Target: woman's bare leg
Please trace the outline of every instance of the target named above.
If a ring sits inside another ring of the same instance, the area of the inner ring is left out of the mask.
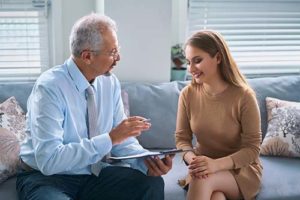
[[[207,178],[203,179],[192,179],[191,183],[189,184],[189,188],[188,192],[187,197],[188,200],[211,200],[212,196],[214,192],[222,192],[225,196],[226,198],[231,199],[241,199],[242,197],[235,179],[232,174],[228,171],[222,171],[214,174],[210,174]]]
[[[211,198],[211,200],[226,200],[225,194],[222,192],[216,191],[218,192],[213,192]]]

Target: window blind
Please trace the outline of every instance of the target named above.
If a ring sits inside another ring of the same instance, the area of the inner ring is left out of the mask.
[[[47,13],[49,4],[48,0],[0,0],[0,80],[4,81],[27,80],[35,80],[43,70],[47,67],[49,62],[48,43]]]
[[[190,35],[195,32],[202,29],[212,29],[218,31],[223,35],[227,42],[234,58],[243,73],[250,76],[253,75],[300,74],[300,0],[205,0],[189,0],[188,13],[188,34]]]

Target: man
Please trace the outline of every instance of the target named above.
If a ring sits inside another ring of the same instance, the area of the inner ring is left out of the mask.
[[[17,181],[17,188],[20,199],[58,200],[69,199],[91,200],[96,199],[106,200],[122,199],[139,200],[148,199],[158,200],[164,198],[164,182],[160,176],[167,173],[172,168],[172,158],[167,156],[161,160],[157,157],[144,159],[132,159],[126,161],[131,167],[113,166],[103,160],[108,153],[118,156],[129,155],[146,152],[140,145],[135,137],[141,134],[141,132],[149,129],[151,124],[146,122],[145,118],[138,116],[126,118],[122,104],[120,84],[115,75],[110,72],[120,59],[118,42],[116,34],[116,25],[109,17],[90,14],[77,21],[72,29],[70,37],[70,47],[72,55],[63,65],[57,66],[42,74],[37,81],[28,100],[27,127],[27,140],[22,144],[20,155],[23,171],[18,174]]]

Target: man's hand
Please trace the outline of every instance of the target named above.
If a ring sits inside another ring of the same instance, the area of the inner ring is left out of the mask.
[[[148,170],[147,175],[152,176],[160,176],[166,174],[172,167],[172,160],[175,155],[167,155],[162,159],[161,160],[158,156],[150,157],[149,157],[144,160],[145,164],[148,168]]]
[[[129,117],[129,118],[122,121],[118,126],[113,129],[112,130],[109,134],[111,138],[112,142],[113,145],[122,143],[125,140],[130,137],[132,137],[139,136],[143,130],[144,131],[145,131],[149,129],[151,125],[149,122],[147,122],[145,118],[139,116],[135,116],[133,117]]]

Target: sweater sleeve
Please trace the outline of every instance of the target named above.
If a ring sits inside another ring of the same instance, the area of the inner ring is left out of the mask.
[[[240,150],[232,154],[231,157],[233,161],[235,170],[240,168],[248,165],[252,163],[258,159],[260,149],[261,137],[261,125],[259,108],[254,94],[248,90],[246,90],[240,102],[240,112],[241,134],[241,143]]]
[[[184,88],[179,97],[178,105],[177,118],[175,137],[176,146],[179,150],[180,149],[188,150],[193,148],[192,144],[192,140],[193,136],[192,131],[190,127],[189,120],[187,100],[187,88]]]

